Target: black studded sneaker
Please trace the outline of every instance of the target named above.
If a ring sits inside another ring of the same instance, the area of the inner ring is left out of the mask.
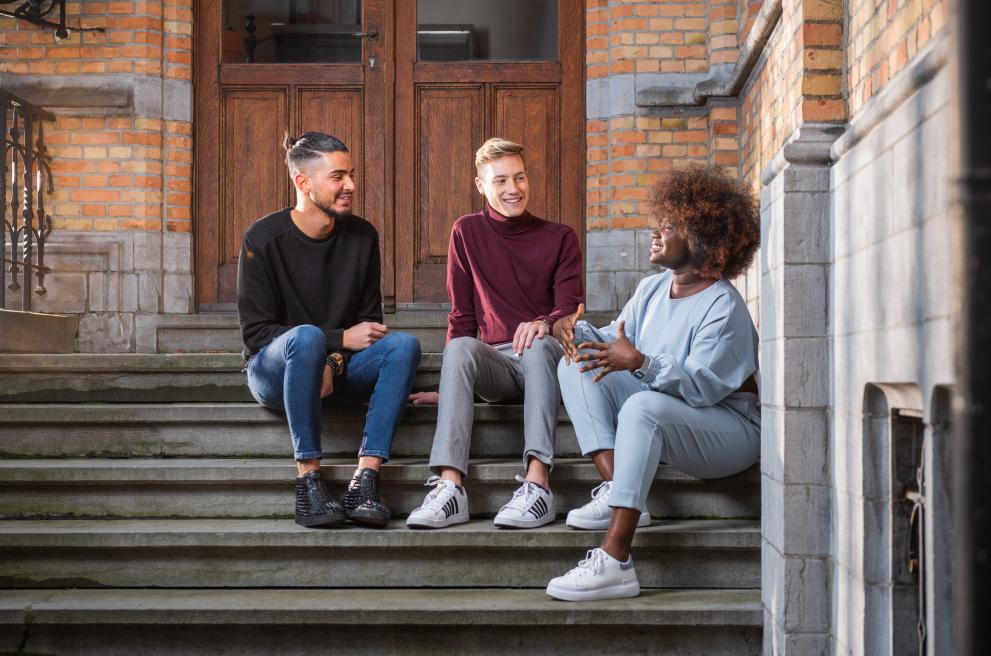
[[[330,496],[319,470],[313,470],[301,477],[297,477],[295,483],[295,523],[307,527],[314,527],[334,525],[346,521],[347,515],[339,502]]]
[[[346,513],[353,522],[363,525],[380,528],[385,526],[390,522],[391,512],[380,500],[378,489],[378,472],[370,468],[366,468],[359,471],[352,479],[344,496],[343,505]]]

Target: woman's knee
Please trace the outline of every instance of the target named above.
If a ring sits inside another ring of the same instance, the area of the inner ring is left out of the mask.
[[[624,403],[619,414],[620,421],[630,420],[653,425],[663,422],[670,415],[674,405],[678,400],[668,395],[653,391],[639,391],[630,396]]]

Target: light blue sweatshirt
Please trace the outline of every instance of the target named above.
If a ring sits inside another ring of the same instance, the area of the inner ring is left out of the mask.
[[[641,369],[645,374],[641,381],[652,389],[682,398],[692,407],[705,407],[715,405],[737,390],[758,368],[758,337],[745,303],[737,290],[728,281],[720,280],[702,291],[686,298],[674,299],[670,297],[673,273],[666,271],[643,279],[617,319],[604,328],[596,330],[583,321],[575,325],[575,343],[616,339],[618,320],[624,320],[627,337],[647,359]]]

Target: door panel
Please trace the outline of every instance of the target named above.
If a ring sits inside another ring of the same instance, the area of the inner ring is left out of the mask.
[[[236,271],[241,242],[239,238],[254,220],[288,203],[288,192],[285,182],[284,152],[279,144],[287,122],[287,97],[285,89],[226,89],[223,94],[221,109],[223,128],[220,154],[222,199],[220,234],[219,265],[222,297],[233,297],[236,293]]]
[[[451,89],[422,88],[418,90],[416,141],[418,145],[416,188],[418,200],[417,210],[418,242],[414,283],[420,300],[428,302],[443,302],[447,298],[445,285],[448,238],[454,221],[461,215],[481,209],[480,197],[473,184],[474,170],[472,152],[482,134],[483,108],[482,86]]]
[[[560,143],[558,91],[556,87],[541,87],[525,88],[496,86],[493,90],[493,104],[494,108],[493,133],[524,145],[526,149],[524,153],[527,164],[530,193],[529,211],[536,216],[555,222],[559,222],[560,166]]]
[[[296,108],[295,135],[312,130],[328,133],[340,139],[347,145],[352,157],[352,163],[356,172],[363,173],[364,152],[363,141],[364,132],[362,99],[363,95],[361,88],[343,88],[297,87],[296,92]],[[364,180],[359,177],[355,195],[354,212],[360,216],[364,216]]]

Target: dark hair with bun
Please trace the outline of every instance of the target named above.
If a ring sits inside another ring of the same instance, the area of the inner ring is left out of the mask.
[[[330,135],[315,131],[308,131],[295,138],[286,133],[283,142],[283,146],[286,150],[286,161],[290,174],[294,176],[309,164],[320,158],[322,153],[343,152],[349,152],[345,144],[340,140]]]

